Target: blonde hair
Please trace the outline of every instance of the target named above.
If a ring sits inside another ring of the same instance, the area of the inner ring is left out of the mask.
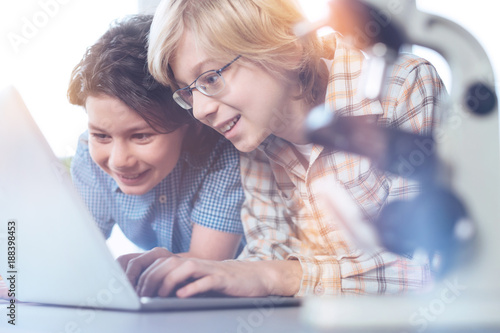
[[[322,103],[324,97],[319,92],[321,88],[319,81],[324,80],[326,75],[321,69],[321,57],[332,58],[334,45],[324,45],[314,33],[299,39],[293,32],[293,27],[304,19],[299,6],[295,0],[163,0],[156,11],[150,33],[148,55],[149,70],[158,81],[172,87],[176,87],[175,79],[168,64],[175,55],[177,47],[185,31],[189,30],[196,37],[196,42],[209,56],[222,61],[231,61],[237,54],[284,78],[287,73],[298,73],[301,92],[298,97],[317,104]]]

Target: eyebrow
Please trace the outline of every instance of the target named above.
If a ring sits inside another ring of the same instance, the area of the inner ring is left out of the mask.
[[[154,131],[152,127],[147,124],[143,125],[142,125],[129,128],[125,129],[125,132],[130,133],[130,132],[147,131]],[[92,130],[96,130],[102,132],[107,132],[107,131],[91,123],[88,123],[88,128]]]
[[[89,122],[88,124],[88,128],[93,130],[102,131],[100,132],[105,132],[104,130],[97,126]]]
[[[182,88],[189,85],[190,84],[203,73],[210,70],[217,70],[221,67],[217,67],[217,61],[213,59],[206,59],[202,61],[193,66],[189,72],[189,76],[190,75],[195,78],[188,83],[182,82],[176,80],[177,85]],[[206,68],[206,69],[202,71],[202,67],[212,66],[210,68]]]

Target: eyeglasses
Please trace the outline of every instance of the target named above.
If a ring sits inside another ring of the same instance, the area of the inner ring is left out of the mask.
[[[196,88],[200,92],[207,96],[213,96],[221,92],[226,85],[221,73],[242,56],[238,55],[236,58],[218,70],[210,70],[203,73],[196,78],[192,83],[185,87],[177,90],[173,94],[173,99],[178,105],[187,110],[193,109],[193,94],[192,90]]]

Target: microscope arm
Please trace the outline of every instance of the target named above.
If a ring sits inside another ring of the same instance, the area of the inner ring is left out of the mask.
[[[456,105],[450,106],[464,105],[471,111],[478,114],[486,114],[493,111],[496,105],[495,84],[492,65],[484,49],[471,33],[456,23],[443,17],[423,12],[417,9],[415,0],[405,0],[391,1],[389,6],[388,2],[377,0],[361,0],[380,12],[385,13],[394,25],[402,34],[404,43],[412,45],[420,45],[434,50],[441,54],[448,63],[452,74],[452,82],[450,94],[450,102]]]

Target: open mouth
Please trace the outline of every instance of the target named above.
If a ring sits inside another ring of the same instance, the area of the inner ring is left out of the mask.
[[[126,174],[128,175],[120,174],[116,174],[121,181],[122,182],[126,184],[132,184],[138,182],[143,179],[146,174],[147,174],[149,170],[146,170],[146,171],[136,174]]]
[[[125,179],[132,180],[139,178],[141,174],[139,174],[131,176],[121,175],[121,177]]]
[[[224,134],[230,131],[235,125],[239,120],[241,116],[239,115],[234,118],[228,123],[220,129],[223,134]]]

